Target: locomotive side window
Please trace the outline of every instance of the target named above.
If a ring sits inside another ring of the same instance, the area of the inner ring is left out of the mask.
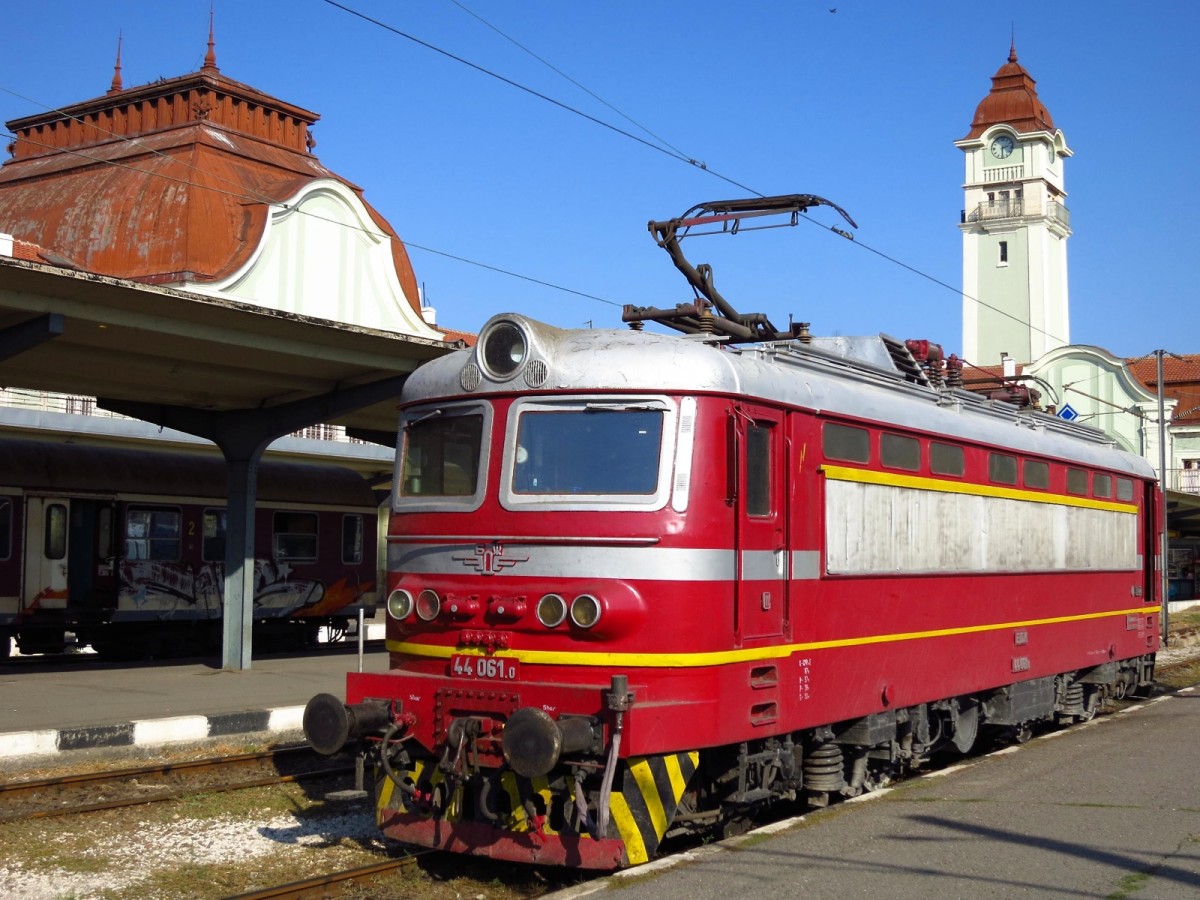
[[[404,428],[404,455],[400,486],[402,497],[469,497],[475,494],[478,485],[484,417],[480,414],[446,415],[440,409],[417,417]]]
[[[1088,474],[1086,470],[1072,468],[1068,468],[1067,473],[1067,493],[1080,496],[1086,496],[1088,492]]]
[[[12,547],[12,522],[13,504],[10,497],[0,497],[0,560],[6,560],[11,557]]]
[[[963,447],[936,442],[932,442],[930,446],[930,469],[933,474],[957,476],[962,477],[965,472],[965,459]]]
[[[1049,465],[1043,461],[1026,459],[1023,463],[1024,486],[1043,489],[1049,489]]]
[[[517,494],[562,495],[653,495],[658,489],[664,410],[601,404],[589,404],[585,407],[556,410],[531,410],[521,414],[518,421],[516,455],[512,478],[512,491]]]
[[[128,560],[148,560],[175,561],[180,559],[181,539],[181,512],[177,509],[130,507],[126,513],[125,544],[125,555]]]
[[[56,503],[47,506],[45,512],[44,554],[47,559],[56,560],[64,558],[66,554],[67,536],[67,509],[65,505]]]
[[[318,515],[314,512],[276,511],[273,517],[273,534],[272,538],[273,558],[278,561],[288,560],[299,561],[313,561],[317,559],[318,539]]]
[[[989,479],[993,482],[1002,484],[1015,485],[1017,481],[1017,457],[996,453],[989,453]]]
[[[864,429],[830,423],[826,423],[823,428],[823,450],[826,458],[862,463],[867,463],[870,459],[870,448],[869,433]]]
[[[880,449],[881,453],[881,463],[886,467],[911,471],[918,471],[920,467],[921,454],[919,441],[911,437],[889,433],[884,433],[881,437]]]
[[[364,536],[363,517],[359,515],[344,515],[342,523],[342,563],[357,564],[363,561],[363,544]]]
[[[1110,499],[1112,496],[1112,476],[1098,473],[1093,476],[1093,484],[1094,496],[1098,498]]]
[[[746,429],[746,467],[745,478],[746,513],[751,516],[768,516],[771,512],[771,429],[768,424],[752,423]]]
[[[1132,480],[1123,478],[1118,478],[1116,482],[1116,497],[1118,501],[1127,502],[1132,502],[1134,494],[1133,484]]]
[[[206,561],[215,561],[219,562],[225,560],[226,543],[227,513],[224,508],[210,508],[203,511],[203,523],[202,559]]]

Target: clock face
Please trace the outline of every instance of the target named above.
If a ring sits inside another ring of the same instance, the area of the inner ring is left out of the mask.
[[[1000,135],[991,142],[990,149],[994,157],[1001,159],[1007,158],[1012,152],[1014,148],[1014,143],[1011,137],[1007,135]]]

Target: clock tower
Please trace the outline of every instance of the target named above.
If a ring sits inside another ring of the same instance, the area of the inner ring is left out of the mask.
[[[1069,343],[1069,325],[1066,240],[1071,235],[1069,212],[1065,205],[1064,164],[1072,153],[1037,94],[1034,80],[1018,61],[1014,45],[1005,64],[992,77],[992,89],[977,107],[969,134],[954,144],[965,153],[964,205],[960,224],[963,240],[963,357],[975,365],[997,365],[1004,353],[1020,362],[1032,362],[1050,350]]]

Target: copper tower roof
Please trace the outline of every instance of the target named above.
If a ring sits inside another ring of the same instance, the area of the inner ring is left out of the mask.
[[[992,77],[992,88],[976,109],[970,131],[962,140],[980,137],[989,127],[998,124],[1007,124],[1019,133],[1027,133],[1040,131],[1055,132],[1055,126],[1048,110],[1037,95],[1036,82],[1020,64],[1013,44],[1007,61]]]

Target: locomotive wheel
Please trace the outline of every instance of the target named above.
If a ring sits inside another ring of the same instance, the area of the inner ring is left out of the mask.
[[[738,815],[723,820],[718,830],[720,839],[726,839],[742,835],[749,831],[755,824],[751,818],[743,815]]]

